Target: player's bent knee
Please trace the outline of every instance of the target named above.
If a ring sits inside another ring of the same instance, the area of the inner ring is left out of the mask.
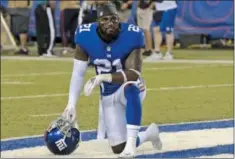
[[[118,144],[120,145],[112,146],[112,150],[114,154],[119,154],[124,150],[126,143],[125,141],[124,143]]]

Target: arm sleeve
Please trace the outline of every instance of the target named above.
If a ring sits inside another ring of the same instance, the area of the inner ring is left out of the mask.
[[[74,37],[74,41],[76,45],[77,43],[77,45],[80,44],[79,37],[79,27],[80,27],[79,25],[76,29]]]
[[[137,46],[135,47],[139,49],[140,48],[145,48],[145,36],[143,31],[140,31],[138,34],[138,38],[136,38],[137,42],[136,43]]]
[[[70,84],[69,93],[68,106],[71,107],[75,107],[77,103],[83,84],[83,81],[85,74],[86,71],[88,66],[88,62],[87,61],[83,61],[75,59],[74,60],[73,69]]]

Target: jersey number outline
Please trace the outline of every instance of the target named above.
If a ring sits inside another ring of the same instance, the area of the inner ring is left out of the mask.
[[[112,62],[107,59],[96,59],[95,58],[94,63],[97,67],[97,70],[98,74],[107,73],[108,73],[113,70],[112,69],[114,66],[116,70],[116,72],[122,71],[122,64],[120,59],[116,59]]]
[[[91,31],[91,25],[93,24],[83,24],[85,25],[81,25],[79,28],[79,33],[86,31]]]

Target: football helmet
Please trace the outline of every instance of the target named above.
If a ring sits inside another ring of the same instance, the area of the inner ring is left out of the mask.
[[[58,155],[66,155],[70,154],[79,146],[80,136],[80,132],[78,128],[75,124],[70,122],[63,117],[60,117],[58,118],[50,124],[44,135],[44,140],[47,147],[53,154]]]

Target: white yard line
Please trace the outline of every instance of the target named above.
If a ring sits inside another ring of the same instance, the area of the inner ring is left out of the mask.
[[[5,97],[1,97],[1,100],[5,100],[20,99],[27,99],[38,98],[53,97],[57,97],[69,95],[66,93],[61,93],[59,94],[48,94],[34,95],[23,96],[19,96]]]
[[[151,62],[143,62],[146,63],[184,63],[199,64],[232,64],[235,62],[232,60],[180,60],[176,59],[174,60],[162,60]]]
[[[27,77],[30,76],[37,76],[52,75],[56,75],[69,74],[70,73],[71,75],[71,72],[48,72],[46,73],[28,73],[14,74],[9,74],[1,75],[1,77],[14,77],[27,76]]]
[[[29,57],[15,56],[1,56],[1,60],[17,60],[30,61],[34,60],[39,61],[69,61],[69,62],[73,61],[73,58],[71,57],[31,57],[27,56]]]
[[[32,82],[28,82],[14,81],[1,81],[1,85],[30,85],[35,83]]]
[[[171,87],[162,87],[158,89],[163,91],[166,90],[181,90],[188,89],[203,88],[210,88],[225,87],[230,87],[234,85],[232,84],[219,84],[217,85],[204,85],[190,86],[185,86]],[[152,88],[148,89],[148,91],[156,91],[156,89],[150,89]]]
[[[49,114],[41,114],[29,115],[31,117],[42,117],[55,116],[61,115],[61,113],[53,113]]]
[[[32,82],[27,82],[21,81],[17,81],[9,79],[1,79],[1,85],[26,85],[35,84]]]
[[[147,71],[163,70],[183,70],[187,69],[200,68],[207,68],[222,67],[232,67],[231,65],[225,64],[212,64],[210,65],[198,65],[194,66],[196,65],[192,66],[181,66],[165,67],[155,67],[147,68],[143,68],[143,72],[144,71],[148,70]]]
[[[152,88],[147,89],[147,91],[160,91],[177,90],[191,89],[204,88],[209,88],[226,87],[231,87],[234,85],[232,84],[216,84],[214,85],[204,85],[188,86],[184,86],[168,87]],[[1,100],[5,100],[22,99],[27,99],[38,98],[55,97],[66,96],[69,94],[67,93],[60,93],[56,94],[46,94],[36,95],[20,96],[1,97]],[[93,93],[97,93],[99,92],[95,92]]]
[[[206,68],[223,67],[231,67],[231,65],[225,64],[214,64],[210,65],[206,65],[202,66],[203,65],[193,66],[183,66],[167,67],[155,67],[147,68],[143,68],[143,71],[149,71],[166,70],[180,70],[196,68]],[[31,72],[33,73],[28,73],[12,74],[2,74],[1,77],[13,77],[28,76],[26,77],[31,76],[45,76],[47,75],[51,76],[56,75],[71,74],[71,72],[41,72],[43,73]],[[92,70],[88,70],[87,73],[96,73]]]
[[[28,61],[31,60],[48,61],[73,61],[73,59],[71,56],[70,58],[64,57],[53,57],[49,58],[37,57],[29,57],[13,56],[1,56],[1,60],[24,60]],[[185,59],[179,60],[181,59],[177,59],[169,61],[167,60],[161,60],[153,62],[151,63],[196,63],[205,64],[214,63],[229,64],[233,64],[233,60],[183,60]],[[151,62],[147,62],[145,63],[149,63]]]

